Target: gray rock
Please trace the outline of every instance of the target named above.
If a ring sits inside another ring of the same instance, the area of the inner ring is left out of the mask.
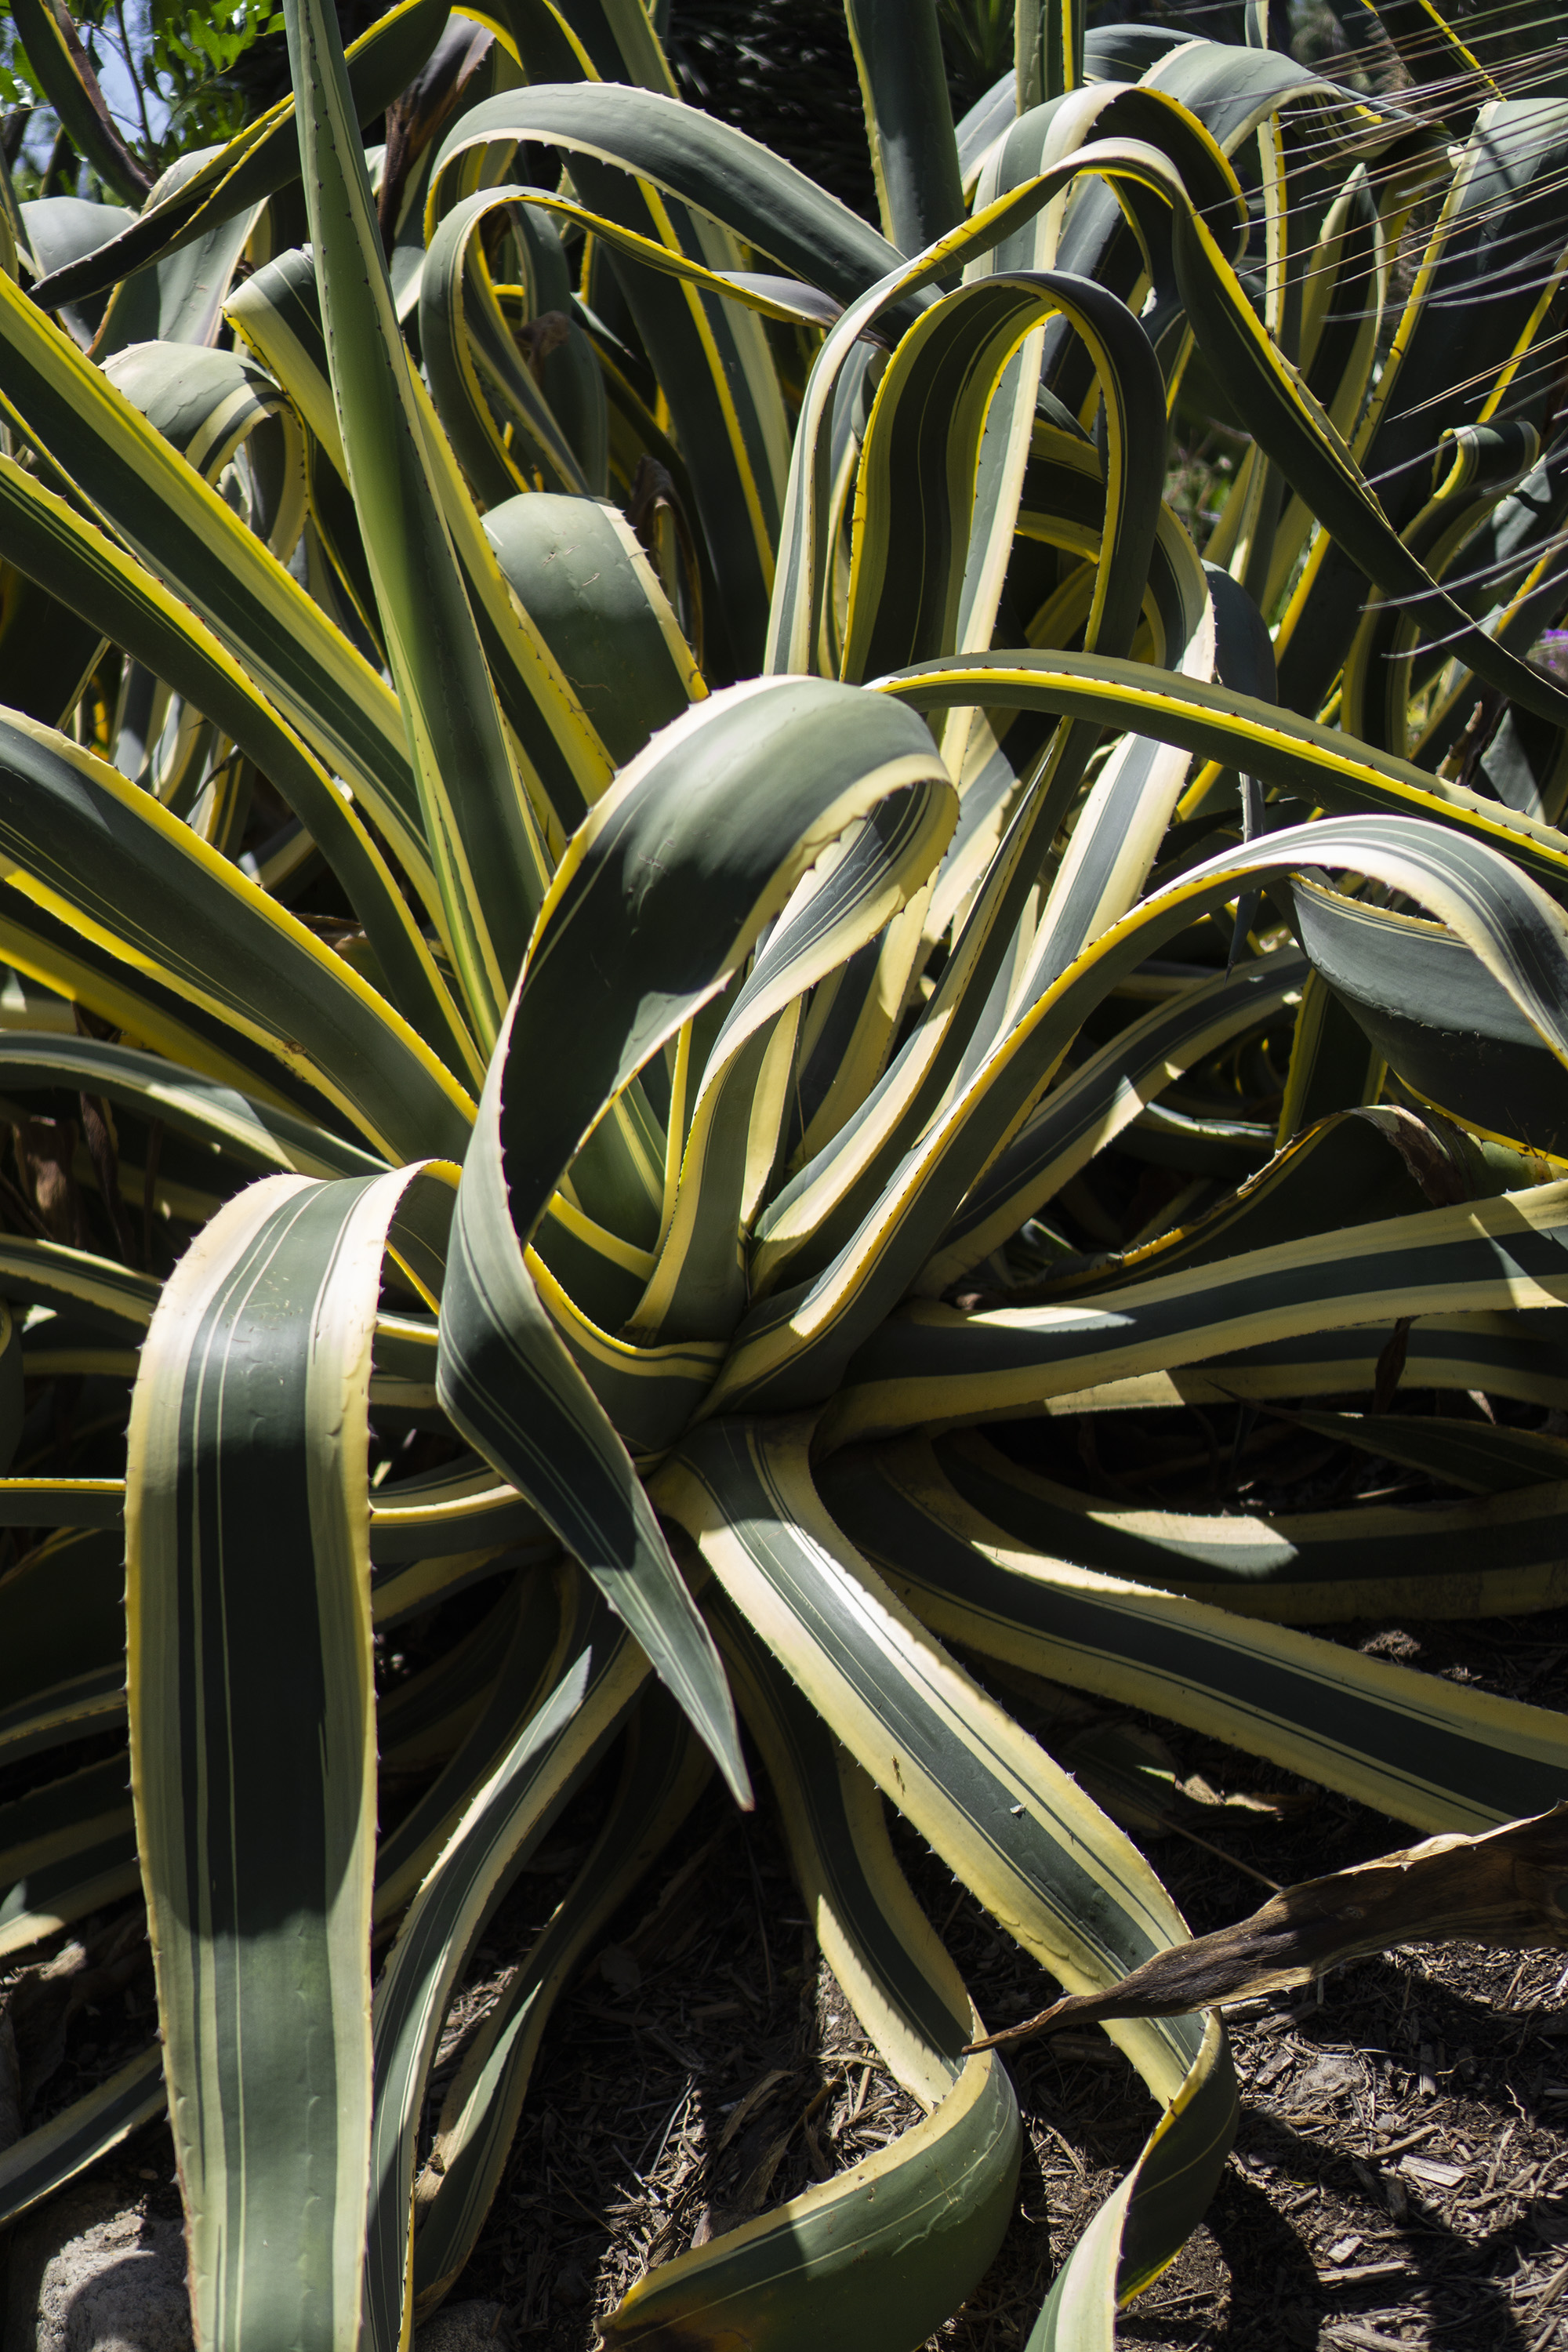
[[[5,2352],[190,2352],[193,2342],[183,2230],[176,2219],[153,2219],[125,2202],[125,2187],[110,2181],[89,2185],[53,2200],[17,2230],[12,2247],[5,2328]]]
[[[505,2352],[509,2340],[504,2326],[505,2307],[498,2303],[479,2300],[466,2300],[444,2305],[414,2332],[414,2352]]]

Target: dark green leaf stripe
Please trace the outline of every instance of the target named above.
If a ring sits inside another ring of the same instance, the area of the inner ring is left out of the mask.
[[[0,2152],[0,2221],[8,2223],[55,2192],[142,2125],[160,2115],[165,2103],[161,2051],[156,2044],[119,2069],[89,2095],[68,2105],[47,2123]]]
[[[313,837],[348,895],[386,976],[391,998],[439,1055],[467,1078],[482,1076],[473,1045],[387,865],[349,802],[207,627],[152,575],[92,525],[9,459],[0,459],[0,551],[212,719],[263,770]]]
[[[513,767],[473,618],[424,456],[424,430],[395,309],[336,25],[313,0],[286,0],[290,65],[301,102],[300,120],[303,175],[333,391],[348,471],[412,756],[425,839],[436,872],[456,974],[468,1016],[484,1050],[492,1045],[513,974],[520,969],[537,902],[537,862],[520,779]]]
[[[327,1096],[389,1157],[409,1159],[431,1150],[460,1151],[466,1139],[468,1097],[430,1050],[368,984],[240,871],[107,763],[51,731],[10,712],[0,716],[0,845],[13,886],[127,962],[245,1034]]]
[[[895,1863],[878,1792],[836,1743],[769,1653],[721,1597],[714,1618],[783,1811],[797,1877],[835,1975],[896,2076],[918,2097],[929,2116],[886,2150],[755,2221],[657,2269],[632,2289],[604,2329],[609,2345],[722,2344],[738,2323],[758,2347],[794,2346],[826,2306],[848,2338],[877,2352],[897,2352],[928,2334],[936,2313],[953,2307],[984,2272],[1006,2226],[1021,2143],[1015,2100],[1005,2073],[984,2074],[984,2058],[963,2061],[961,2046],[977,2028],[963,1987]]]
[[[215,1152],[222,1150],[256,1173],[296,1172],[315,1177],[381,1173],[378,1158],[273,1105],[260,1104],[153,1054],[84,1036],[39,1036],[13,1031],[0,1034],[0,1088],[60,1087],[94,1092],[145,1118],[156,1118]]]
[[[591,1599],[578,1615],[569,1646],[570,1661],[552,1691],[498,1762],[411,1906],[376,1986],[374,2011],[375,2120],[370,2152],[368,2231],[362,2341],[370,2352],[393,2352],[406,2337],[416,2137],[428,2074],[449,2000],[487,1919],[529,1854],[625,1720],[647,1675],[647,1663],[601,1602]]]
[[[975,1433],[940,1440],[936,1456],[951,1484],[1030,1550],[1115,1577],[1183,1592],[1246,1616],[1300,1625],[1410,1612],[1430,1617],[1502,1614],[1552,1606],[1568,1581],[1562,1523],[1564,1496],[1561,1479],[1519,1465],[1511,1472],[1519,1486],[1465,1504],[1374,1506],[1307,1513],[1260,1513],[1219,1517],[1112,1504],[1015,1467]],[[1415,1432],[1433,1431],[1426,1465],[1436,1470],[1443,1431],[1464,1432],[1468,1423],[1410,1422]],[[1346,1416],[1306,1414],[1301,1425],[1338,1434]],[[1389,1459],[1398,1459],[1400,1438],[1388,1438]],[[1373,1421],[1401,1427],[1394,1416],[1372,1416]],[[1378,1451],[1375,1431],[1361,1442]]]
[[[929,1127],[854,1234],[815,1284],[757,1307],[742,1328],[710,1407],[800,1405],[829,1394],[844,1375],[855,1339],[871,1353],[888,1341],[874,1335],[914,1277],[965,1192],[1031,1107],[1090,1007],[1182,926],[1181,908],[1222,903],[1217,876],[1288,869],[1299,859],[1382,878],[1423,901],[1475,950],[1553,1050],[1568,1060],[1561,1007],[1568,1002],[1568,919],[1534,883],[1489,846],[1405,819],[1334,819],[1283,831],[1198,866],[1111,927],[1015,1024],[1005,1039]],[[834,1431],[864,1433],[868,1424],[842,1393],[834,1405]],[[1501,1304],[1515,1295],[1503,1289],[1496,1297],[1430,1297],[1429,1307]],[[931,1416],[916,1410],[899,1425]]]
[[[1153,1591],[1037,1554],[994,1525],[951,1484],[928,1449],[910,1447],[896,1457],[847,1457],[827,1466],[823,1484],[836,1518],[871,1554],[898,1591],[947,1637],[1185,1723],[1428,1830],[1476,1830],[1539,1811],[1557,1801],[1568,1767],[1568,1743],[1560,1717],[1376,1660],[1284,1626],[1258,1622],[1171,1592]]]
[[[115,238],[39,283],[35,297],[46,308],[86,299],[295,181],[300,173],[299,142],[292,96],[283,99],[204,161],[200,169],[171,188],[169,173],[140,217]],[[447,21],[443,0],[400,0],[353,43],[348,65],[358,121],[371,123],[405,88],[426,60]]]
[[[28,439],[39,440],[79,490],[157,577],[199,614],[233,656],[279,704],[321,757],[352,783],[416,880],[429,868],[402,721],[395,695],[239,518],[58,327],[0,275],[0,396]]]
[[[1028,1216],[1037,1213],[1066,1181],[1131,1124],[1167,1082],[1285,1004],[1303,986],[1309,969],[1304,957],[1287,950],[1245,964],[1217,980],[1198,983],[1131,1024],[1045,1097],[966,1197],[941,1245],[919,1280],[921,1293],[935,1297],[1000,1246]]]
[[[732,1603],[785,1666],[845,1746],[1023,1944],[1066,1982],[1090,1981],[1122,1950],[1159,1948],[1183,1933],[1178,1918],[1144,1863],[1065,1774],[934,1643],[837,1529],[811,1480],[806,1421],[708,1423],[658,1476],[659,1505],[690,1533]],[[1185,2072],[1186,2043],[1179,2038],[1158,2051],[1140,2043],[1138,2062],[1173,2092]]]
[[[1286,1339],[1345,1323],[1518,1307],[1553,1307],[1568,1297],[1562,1237],[1568,1229],[1568,1184],[1557,1183],[1514,1194],[1357,1226],[1119,1288],[1107,1303],[1001,1310],[966,1318],[952,1308],[921,1302],[891,1319],[862,1349],[829,1413],[834,1443],[917,1425],[1037,1409],[1046,1397],[1224,1355],[1252,1341]]]
[[[129,1661],[134,1789],[171,2095],[188,2208],[195,2313],[204,2342],[228,2347],[257,2334],[331,2342],[353,2331],[360,2302],[370,2120],[369,1945],[376,1749],[371,1675],[366,1419],[374,1316],[387,1233],[408,1185],[434,1180],[404,1173],[324,1185],[277,1177],[252,1187],[204,1228],[167,1286],[143,1353],[132,1419],[127,1520]],[[236,1682],[227,1663],[237,1643],[252,1670]]]
[[[414,2311],[423,2320],[449,2289],[468,2259],[501,2178],[542,2035],[572,1969],[690,1811],[711,1772],[710,1759],[672,1699],[658,1685],[645,1687],[628,1730],[626,1758],[607,1817],[571,1888],[509,1980],[470,2044],[443,2104],[429,2158],[415,2189]]]
[[[1167,740],[1227,767],[1240,768],[1299,797],[1304,787],[1330,809],[1416,814],[1493,843],[1547,889],[1568,898],[1568,859],[1555,830],[1297,713],[1225,688],[1133,663],[1056,651],[999,651],[953,656],[871,683],[926,709],[973,703],[1096,718],[1103,726]]]
[[[1113,1965],[1116,1950],[1159,1947],[1184,1932],[1140,1855],[1077,1787],[934,1643],[837,1527],[812,1482],[809,1422],[748,1423],[732,1420],[707,1424],[659,1477],[660,1504],[693,1535],[735,1612],[762,1639],[848,1750],[1008,1930],[1065,1984],[1088,1979]],[[1223,2033],[1184,2018],[1168,2039],[1127,2039],[1121,2043],[1163,2104],[1175,2103],[1192,2122],[1164,2140],[1168,2171],[1152,2165],[1145,2235],[1137,2258],[1137,2284],[1168,2260],[1201,2214],[1234,2133],[1235,2088]]]

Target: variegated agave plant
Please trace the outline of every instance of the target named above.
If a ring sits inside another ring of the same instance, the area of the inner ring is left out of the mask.
[[[0,2215],[20,2211],[168,2101],[182,2169],[201,2344],[392,2348],[458,2274],[489,2206],[554,1992],[717,1766],[746,1795],[732,1691],[774,1789],[826,1956],[925,2122],[885,2154],[651,2273],[607,2326],[613,2344],[913,2347],[984,2273],[1008,2218],[1020,2130],[1010,2084],[891,1857],[878,1789],[1062,1986],[1101,1988],[1185,1932],[1142,1856],[946,1646],[1155,1710],[1429,1830],[1481,1830],[1549,1807],[1568,1767],[1563,1720],[1331,1645],[1303,1628],[1374,1611],[1512,1612],[1562,1600],[1563,1445],[1542,1430],[1388,1412],[1397,1382],[1564,1406],[1568,1144],[1568,693],[1524,656],[1563,606],[1568,443],[1545,448],[1568,252],[1568,107],[1527,59],[1494,74],[1423,5],[1399,96],[1357,97],[1279,56],[1019,8],[1018,69],[953,135],[930,10],[852,0],[884,234],[742,135],[679,103],[639,0],[401,1],[344,59],[322,0],[287,0],[296,101],[142,194],[50,9],[26,0],[16,24],[78,145],[137,207],[12,204],[0,287],[0,646],[5,1086],[21,1180],[5,1188],[6,1522],[34,1532],[0,1586],[0,1814],[5,1956],[142,1885],[155,1947],[163,2045],[0,2156]],[[1239,1403],[1373,1395],[1310,1426],[1467,1486],[1470,1500],[1272,1518],[1151,1509],[1033,1472],[978,1424]],[[1031,2343],[1096,2346],[1203,2212],[1236,2111],[1224,2028],[1215,2013],[1114,2027],[1165,2113],[1146,2154],[1062,2269]],[[592,1857],[467,2053],[427,2148],[419,2127],[442,2020],[489,1913],[560,1806],[623,1733],[627,1762]],[[1168,421],[1187,383],[1251,436],[1204,564],[1164,495]],[[489,1614],[377,1699],[376,1635],[481,1582]],[[1101,1182],[1110,1148],[1159,1171],[1133,1215]],[[394,95],[377,211],[360,131]],[[377,1839],[377,1763],[420,1793]],[[134,1808],[121,1751],[72,1769],[71,1745],[128,1727]]]

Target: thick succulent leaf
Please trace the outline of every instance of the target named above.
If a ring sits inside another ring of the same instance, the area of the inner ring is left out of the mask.
[[[846,1339],[865,1339],[868,1364],[913,1333],[901,1324],[879,1329],[971,1184],[1027,1113],[1093,1003],[1181,928],[1188,911],[1216,905],[1236,887],[1211,879],[1288,868],[1298,860],[1375,877],[1424,901],[1468,941],[1557,1054],[1568,1059],[1568,1037],[1560,1009],[1568,993],[1568,918],[1517,867],[1478,841],[1404,818],[1331,819],[1279,833],[1197,866],[1116,924],[1029,1007],[914,1148],[860,1228],[816,1283],[761,1304],[742,1326],[710,1409],[761,1402],[788,1406],[824,1397],[837,1386],[849,1360]],[[850,1384],[860,1402],[835,1400],[834,1433],[866,1428],[858,1373]],[[1506,1292],[1433,1302],[1481,1307],[1508,1301]],[[1295,1328],[1314,1328],[1304,1313]]]
[[[137,342],[161,341],[197,347],[210,346],[218,331],[222,306],[260,216],[260,205],[252,205],[211,226],[163,259],[120,280],[113,289],[92,348],[100,360]],[[160,203],[204,169],[208,156],[199,150],[177,160],[160,182]]]
[[[1100,566],[1085,635],[1088,646],[1130,646],[1147,574],[1163,482],[1164,397],[1157,362],[1143,329],[1118,299],[1064,273],[988,273],[941,299],[901,338],[880,381],[867,433],[857,494],[855,544],[841,674],[858,678],[929,656],[955,644],[976,469],[990,398],[1016,350],[1048,316],[1064,316],[1085,341],[1102,392],[1106,422],[1106,534],[1116,554]],[[915,480],[929,486],[919,499],[908,494]]]
[[[721,678],[753,670],[765,625],[779,502],[787,457],[788,428],[774,365],[759,325],[725,300],[669,284],[664,270],[626,269],[616,265],[617,279],[685,453],[705,558],[705,659]],[[695,216],[684,203],[607,166],[592,150],[576,146],[573,183],[595,212],[677,257],[721,271],[740,269],[745,257],[735,238],[710,217]],[[442,203],[444,174],[465,189],[497,173],[486,164],[485,147],[512,148],[543,134],[530,127],[536,90],[474,108],[443,146],[431,177],[431,215]],[[614,82],[586,86],[594,100],[654,100],[685,121],[706,121],[665,94],[674,88],[647,22],[623,9],[604,23]],[[519,28],[524,66],[536,83],[548,81],[559,61],[540,56],[531,20]]]
[[[483,524],[507,582],[523,602],[617,767],[628,763],[658,729],[677,718],[706,690],[657,575],[623,515],[607,502],[533,491],[489,508]]]
[[[647,1663],[603,1604],[591,1603],[577,1620],[565,1671],[476,1795],[410,1907],[376,1985],[374,2028],[375,2115],[370,2151],[368,2230],[361,2341],[370,2352],[394,2352],[407,2340],[412,2212],[416,2133],[447,2009],[487,1920],[534,1847],[624,1722],[647,1674]],[[366,2228],[362,2170],[360,2227]]]
[[[476,627],[423,452],[425,430],[395,312],[336,25],[315,0],[286,0],[291,68],[300,100],[300,139],[305,190],[338,423],[395,682],[405,723],[426,845],[435,869],[457,981],[482,1047],[491,1045],[538,903],[540,860]]]
[[[7,279],[0,278],[0,401],[61,470],[65,484],[84,498],[166,586],[199,614],[234,658],[273,699],[321,758],[351,782],[417,885],[430,871],[396,697],[226,502],[64,334]],[[440,906],[431,881],[426,900]]]
[[[487,1087],[488,1118],[500,1125],[512,1220],[521,1242],[530,1239],[572,1154],[638,1068],[735,971],[766,921],[781,910],[804,872],[859,818],[902,794],[920,806],[952,807],[952,790],[923,727],[882,725],[873,698],[820,680],[763,680],[710,698],[657,738],[590,812],[556,874]],[[542,1097],[500,1103],[508,1065],[532,1071],[554,1062],[559,1075]],[[930,855],[939,853],[942,835],[932,827]]]
[[[85,1036],[40,1036],[13,1032],[0,1035],[0,1088],[54,1087],[91,1092],[145,1118],[155,1118],[212,1150],[230,1155],[249,1173],[295,1172],[317,1178],[378,1173],[384,1163],[375,1156],[269,1104],[258,1103],[156,1055]]]
[[[1234,1511],[1224,1516],[1169,1509],[1087,1494],[1014,1465],[974,1433],[958,1433],[937,1442],[936,1455],[949,1482],[1020,1544],[1050,1558],[1124,1580],[1163,1587],[1237,1612],[1284,1624],[1313,1624],[1410,1613],[1434,1618],[1514,1612],[1553,1606],[1568,1581],[1560,1530],[1563,1464],[1489,1456],[1468,1434],[1475,1424],[1391,1415],[1352,1416],[1302,1412],[1299,1424],[1377,1452],[1384,1430],[1390,1461],[1426,1451],[1421,1465],[1445,1476],[1439,1457],[1445,1433],[1457,1433],[1456,1458],[1490,1475],[1508,1489],[1466,1503],[1363,1505],[1314,1512]]]
[[[811,1480],[809,1422],[747,1423],[733,1419],[707,1424],[659,1476],[660,1505],[691,1534],[732,1604],[793,1676],[819,1716],[999,1921],[1067,1986],[1098,1980],[1117,1949],[1157,1949],[1172,1939],[1173,1911],[1141,1856],[1079,1788],[934,1643],[835,1525]],[[1146,2163],[1145,2209],[1128,2292],[1163,2266],[1200,2214],[1235,2130],[1235,2089],[1225,2039],[1187,2019],[1165,2041],[1121,2042],[1157,2097],[1179,2109],[1179,2121],[1164,2120]]]
[[[547,491],[586,496],[589,488],[572,448],[506,327],[485,259],[479,234],[492,211],[511,205],[521,191],[507,186],[465,198],[445,215],[429,244],[420,278],[419,346],[437,413],[478,494],[490,506],[531,488],[535,471]]]
[[[132,203],[141,204],[152,189],[151,176],[118,132],[90,60],[68,12],[56,13],[45,0],[15,0],[13,16],[16,37],[26,47],[31,69],[62,127],[98,177]]]
[[[1514,1139],[1527,1150],[1563,1156],[1560,1146],[1568,1141],[1568,1074],[1542,1045],[1538,1035],[1476,957],[1441,928],[1354,900],[1300,877],[1292,890],[1300,935],[1319,972],[1379,1055],[1414,1090],[1479,1132]]]
[[[468,2261],[500,2181],[543,2032],[575,1965],[687,1816],[710,1774],[710,1759],[672,1700],[657,1685],[645,1689],[629,1728],[625,1763],[607,1816],[570,1889],[515,1970],[468,2047],[442,2105],[429,2158],[415,2189],[414,2308],[421,2320],[440,2303]]]
[[[574,1149],[637,1067],[719,988],[813,862],[858,818],[903,794],[915,808],[951,807],[952,793],[927,734],[868,725],[873,700],[824,681],[768,681],[709,699],[657,739],[592,811],[560,866],[487,1084],[461,1194],[441,1328],[438,1393],[455,1424],[531,1500],[632,1628],[710,1744],[736,1791],[746,1789],[722,1671],[625,1450],[547,1318],[522,1254]],[[542,1096],[522,1076],[547,1066],[559,1075]],[[752,778],[766,775],[765,799],[752,791]]]
[[[913,1898],[892,1854],[879,1795],[738,1614],[721,1599],[714,1618],[783,1811],[794,1864],[826,1957],[885,2061],[925,2106],[928,2117],[884,2151],[740,2228],[655,2269],[627,2294],[604,2328],[606,2344],[721,2346],[739,2326],[757,2347],[794,2346],[831,2308],[835,2326],[874,2352],[904,2352],[966,2296],[990,2263],[1006,2226],[1021,2145],[1016,2102],[1005,2075],[976,2076],[957,2054],[970,2005],[949,1959]]]
[[[91,2092],[67,2105],[43,2126],[25,2135],[0,2154],[0,2219],[7,2224],[56,2191],[163,2110],[165,2101],[161,2049],[155,2044],[123,2065]]]
[[[372,1560],[376,1569],[417,1562],[445,1551],[535,1540],[545,1532],[537,1513],[515,1490],[499,1481],[489,1465],[470,1455],[437,1470],[377,1489],[372,1500],[371,1538]]]
[[[924,1302],[892,1318],[861,1351],[830,1411],[835,1442],[915,1426],[1038,1410],[1045,1398],[1228,1354],[1232,1350],[1386,1318],[1555,1306],[1566,1294],[1557,1263],[1568,1209],[1568,1187],[1553,1183],[1517,1194],[1388,1220],[1132,1284],[1105,1302],[961,1317],[956,1310]]]
[[[409,373],[406,389],[421,421],[425,466],[455,552],[498,702],[513,735],[526,785],[567,832],[609,777],[609,758],[514,585],[505,583],[460,467],[418,373]],[[225,307],[231,324],[286,389],[306,425],[313,510],[320,530],[373,634],[381,626],[374,589],[348,484],[349,470],[331,382],[313,255],[308,247],[279,255],[247,280]]]
[[[280,1176],[254,1186],[205,1226],[169,1281],[144,1348],[131,1423],[127,1530],[130,1706],[140,1853],[147,1888],[168,2080],[188,2217],[196,2328],[205,2343],[226,2346],[258,2329],[327,2344],[352,2331],[360,2302],[370,2120],[369,1950],[375,1757],[369,1594],[367,1417],[374,1307],[389,1230],[408,1192],[438,1180],[401,1173],[326,1185]],[[251,1670],[237,1681],[230,1669],[237,1643]],[[218,1802],[192,1808],[195,1790],[222,1793]],[[268,2250],[274,2240],[295,2249],[287,2265]]]
[[[969,1192],[918,1284],[922,1295],[936,1297],[1006,1242],[1028,1216],[1037,1214],[1067,1181],[1134,1121],[1171,1079],[1289,1003],[1309,975],[1305,958],[1286,950],[1236,967],[1231,972],[1194,985],[1131,1023],[1047,1096]]]
[[[468,1097],[430,1050],[376,992],[284,908],[118,771],[64,738],[13,714],[0,717],[0,820],[12,886],[116,958],[253,1040],[287,1069],[311,1083],[389,1157],[406,1159],[431,1149],[462,1150]]]
[[[963,218],[963,204],[940,29],[934,10],[908,11],[893,0],[847,0],[846,14],[859,80],[883,233],[892,246],[908,254],[921,251]]]
[[[1121,660],[1055,651],[997,650],[988,654],[957,656],[872,682],[924,710],[973,703],[1097,718],[1101,725],[1180,745],[1223,767],[1237,768],[1296,797],[1305,789],[1327,808],[1408,813],[1490,841],[1553,893],[1568,896],[1568,868],[1557,830],[1297,713],[1228,688]]]
[[[14,1477],[0,1479],[0,1526],[30,1528],[71,1527],[107,1528],[120,1525],[123,1519],[124,1480],[109,1478],[62,1479]]]
[[[435,1050],[466,1076],[479,1076],[472,1043],[387,864],[353,807],[311,752],[207,626],[153,575],[87,520],[9,459],[0,457],[0,551],[153,672],[218,724],[267,775],[314,839],[344,888],[377,957],[392,999]]]
[[[1556,1800],[1568,1741],[1560,1716],[1379,1660],[1287,1626],[1258,1622],[1173,1592],[1146,1588],[1047,1556],[996,1524],[951,1482],[929,1447],[837,1458],[822,1471],[822,1491],[837,1520],[938,1634],[1037,1672],[1161,1714],[1426,1829],[1471,1831],[1516,1818]]]
[[[940,2105],[963,2070],[963,2047],[974,2033],[977,2013],[954,1964],[913,1896],[891,1850],[880,1792],[849,1751],[841,1745],[757,1633],[720,1589],[704,1597],[751,1733],[765,1762],[801,1893],[825,1958],[891,2074],[928,2115]]]
[[[774,1026],[786,1005],[876,937],[928,877],[952,821],[948,794],[910,793],[878,808],[836,862],[824,859],[802,883],[773,929],[708,1052],[687,1131],[673,1209],[652,1282],[636,1313],[637,1336],[728,1338],[746,1304],[745,1278],[738,1239],[754,1207],[746,1195],[760,1160],[765,1171],[782,1114],[786,1067],[773,1073],[773,1102],[762,1098],[769,1061],[793,1042]]]
[[[169,173],[138,217],[97,249],[42,279],[35,296],[46,309],[86,299],[289,184],[300,176],[300,161],[292,96],[279,101],[204,161],[201,170],[169,185]],[[416,74],[438,39],[447,18],[443,0],[401,0],[353,43],[348,63],[357,124],[372,122]]]
[[[503,1173],[500,1126],[500,1086],[492,1072],[465,1172],[441,1318],[437,1392],[451,1422],[531,1502],[628,1626],[712,1750],[738,1796],[749,1793],[729,1694],[712,1643],[674,1563],[631,1459],[542,1304],[513,1225]]]
[[[899,265],[899,252],[850,209],[742,131],[654,90],[615,84],[540,82],[524,91],[505,93],[471,110],[447,136],[437,161],[435,181],[460,156],[489,144],[531,141],[616,167],[722,224],[740,239],[796,276],[847,302]]]

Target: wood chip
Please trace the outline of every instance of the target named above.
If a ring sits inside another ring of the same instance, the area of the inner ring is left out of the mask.
[[[1406,2259],[1347,2265],[1331,2265],[1320,2268],[1317,2274],[1321,2284],[1335,2285],[1370,2283],[1408,2276],[1413,2266]]]
[[[1425,2158],[1409,2157],[1405,2158],[1401,2168],[1420,2184],[1444,2189],[1456,2188],[1468,2177],[1465,2167]]]

